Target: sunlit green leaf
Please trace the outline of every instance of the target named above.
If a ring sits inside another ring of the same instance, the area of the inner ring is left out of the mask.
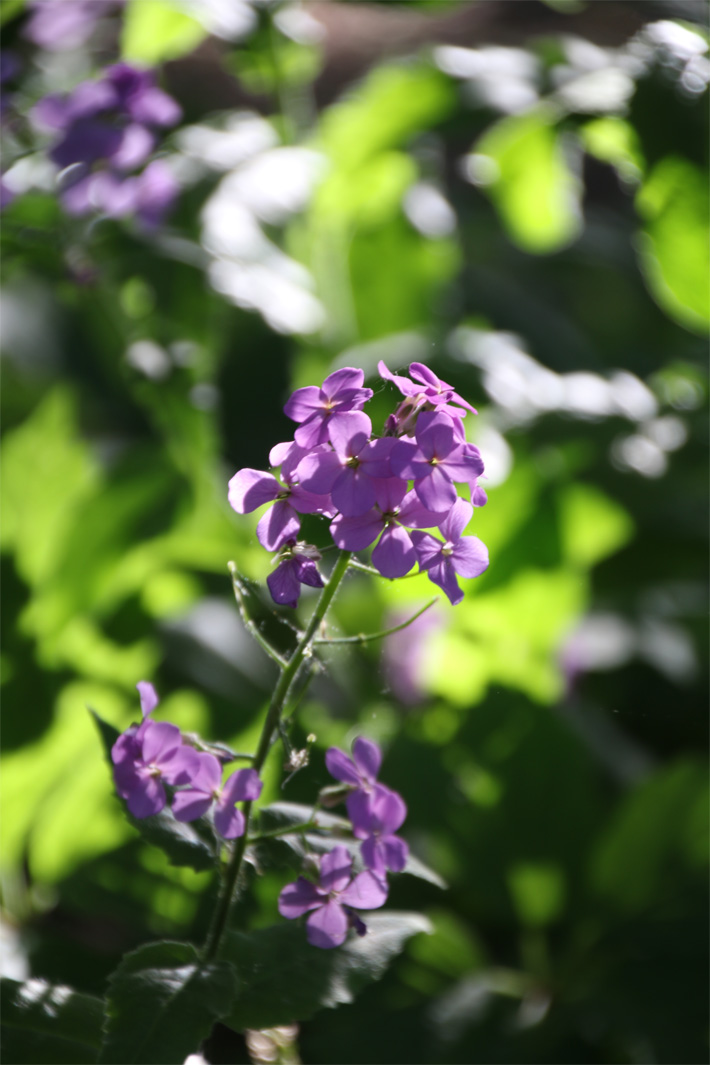
[[[228,1013],[236,995],[237,982],[233,968],[224,962],[202,963],[196,950],[191,944],[165,941],[146,945],[126,956],[108,983],[106,1033],[99,1060],[104,1065],[152,1062],[168,1065],[184,1061],[190,1054],[198,1051],[202,1040],[208,1036],[215,1021]]]
[[[168,60],[175,59],[194,50],[208,34],[205,27],[196,19],[185,13],[178,3],[172,3],[168,0],[128,0],[125,9],[121,45],[122,57],[129,62],[153,66]]]
[[[592,485],[576,484],[568,487],[561,493],[559,502],[561,532],[565,553],[572,563],[589,568],[624,546],[633,537],[634,525],[627,511]]]
[[[688,160],[676,157],[662,159],[651,172],[636,198],[637,209],[644,220],[638,248],[641,265],[649,290],[664,311],[688,329],[704,333],[710,320],[710,263],[707,250],[710,243],[710,206],[707,195],[708,177]]]
[[[556,114],[550,110],[542,107],[523,115],[507,117],[499,121],[476,142],[473,149],[473,175],[477,169],[483,173],[482,161],[485,161],[486,180],[483,188],[493,201],[512,240],[526,251],[541,254],[553,252],[569,243],[578,235],[581,226],[580,185],[567,161],[564,145],[555,124]]]

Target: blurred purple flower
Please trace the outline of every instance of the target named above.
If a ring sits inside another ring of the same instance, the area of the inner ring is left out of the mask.
[[[383,649],[383,666],[388,685],[397,699],[406,706],[414,706],[423,701],[426,695],[422,682],[423,664],[429,642],[436,629],[441,628],[443,619],[436,606],[421,615],[404,629],[386,637]],[[405,621],[409,615],[403,613],[398,613],[387,616],[385,628],[393,627]]]
[[[403,405],[407,414],[411,416],[412,410],[434,410],[443,411],[454,417],[464,417],[466,412],[462,408],[476,414],[476,410],[454,390],[452,386],[442,380],[424,364],[417,362],[410,364],[409,370],[413,380],[391,372],[381,359],[378,365],[378,372],[382,378],[391,382],[396,386],[409,402]]]
[[[427,572],[431,581],[441,587],[453,605],[463,600],[463,594],[458,585],[457,574],[465,578],[474,578],[482,574],[487,568],[489,563],[488,550],[481,540],[474,536],[463,537],[462,533],[472,518],[474,507],[463,499],[458,498],[441,525],[440,530],[445,539],[443,543],[429,533],[414,531],[411,536],[417,553],[420,569]]]
[[[28,0],[27,7],[31,13],[22,30],[23,36],[39,47],[51,51],[67,50],[81,46],[89,40],[99,20],[114,9],[122,5],[123,0]]]
[[[352,878],[352,860],[346,847],[340,845],[320,858],[320,884],[316,885],[302,877],[281,891],[278,904],[280,914],[287,919],[295,919],[310,912],[306,925],[308,943],[323,949],[331,949],[341,945],[345,940],[349,927],[354,927],[359,935],[366,934],[366,927],[354,911],[380,908],[387,899],[388,890],[385,881],[370,871],[365,871]]]

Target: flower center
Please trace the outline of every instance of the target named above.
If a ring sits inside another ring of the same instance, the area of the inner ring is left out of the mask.
[[[454,544],[450,541],[446,541],[442,549],[441,553],[446,557],[452,556],[454,549]]]

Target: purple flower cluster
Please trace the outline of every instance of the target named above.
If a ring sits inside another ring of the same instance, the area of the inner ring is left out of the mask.
[[[169,167],[161,159],[153,160],[139,173],[156,146],[158,129],[175,125],[182,115],[178,104],[157,86],[152,73],[120,63],[106,69],[99,80],[83,82],[67,96],[48,95],[37,104],[34,114],[38,123],[57,135],[49,153],[51,159],[63,172],[61,198],[66,210],[77,216],[97,210],[115,218],[135,215],[146,229],[158,226],[175,201],[178,189]]]
[[[302,877],[282,890],[279,899],[279,913],[290,920],[310,913],[306,923],[307,939],[313,945],[327,950],[343,944],[350,927],[362,936],[368,930],[356,911],[380,908],[388,898],[387,871],[401,872],[405,867],[409,851],[407,843],[395,834],[405,820],[407,811],[402,796],[376,781],[382,758],[378,745],[360,736],[354,743],[352,759],[338,748],[330,748],[326,754],[326,766],[333,777],[348,786],[346,805],[355,837],[361,841],[360,853],[366,870],[352,877],[352,859],[346,847],[340,845],[320,858],[320,879],[317,885]]]
[[[213,817],[215,828],[222,837],[230,839],[243,835],[245,826],[244,815],[234,807],[236,802],[258,799],[263,785],[254,769],[237,770],[222,786],[222,765],[214,755],[196,750],[183,742],[179,729],[172,724],[153,721],[150,716],[160,700],[150,682],[142,681],[138,684],[143,720],[140,725],[134,724],[118,737],[111,750],[117,792],[126,802],[131,815],[139,819],[157,814],[165,807],[167,800],[165,784],[175,789],[171,810],[178,821],[186,822],[195,820],[206,815],[214,803]]]
[[[383,436],[373,436],[371,418],[361,409],[374,393],[364,385],[363,370],[347,367],[328,375],[321,388],[310,386],[294,391],[283,410],[297,425],[293,441],[277,445],[268,456],[272,468],[281,467],[280,479],[273,474],[252,469],[240,469],[229,482],[228,500],[237,514],[249,513],[265,503],[274,504],[257,523],[257,538],[268,551],[279,551],[279,566],[267,581],[275,602],[295,607],[302,584],[321,586],[316,549],[297,542],[301,514],[318,514],[329,519],[332,539],[343,550],[358,552],[373,545],[372,563],[385,578],[404,577],[416,562],[455,604],[463,598],[456,577],[473,578],[488,568],[488,550],[477,537],[462,535],[473,514],[473,507],[485,504],[487,495],[477,482],[485,469],[478,449],[466,441],[462,420],[473,408],[447,384],[421,363],[410,364],[411,378],[393,374],[380,362],[379,375],[396,385],[405,398],[385,424]],[[456,484],[469,485],[471,504],[458,496]],[[445,540],[439,538],[420,529],[439,529]]]

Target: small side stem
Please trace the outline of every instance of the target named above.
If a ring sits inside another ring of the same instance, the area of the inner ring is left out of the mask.
[[[313,642],[318,645],[341,644],[360,644],[365,643],[379,639],[402,630],[410,625],[437,602],[439,597],[435,597],[428,603],[413,615],[405,621],[388,629],[369,634],[360,634],[348,637],[340,637],[316,639]]]
[[[292,682],[302,662],[309,652],[316,633],[350,564],[351,552],[341,551],[328,581],[324,587],[302,638],[288,660],[283,666],[266,715],[252,767],[260,774],[270,748],[273,734],[277,730],[284,704]],[[245,822],[244,834],[238,838],[232,858],[226,871],[221,895],[204,949],[203,958],[208,961],[215,957],[225,930],[235,888],[246,850],[252,802],[247,800],[242,807]]]

